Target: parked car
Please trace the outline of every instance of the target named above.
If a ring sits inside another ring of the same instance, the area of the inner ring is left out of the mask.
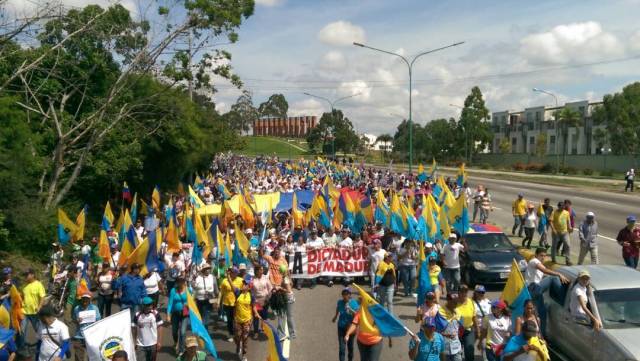
[[[560,359],[576,361],[640,361],[640,272],[627,267],[614,265],[591,265],[583,266],[562,267],[556,270],[569,279],[570,283],[563,286],[561,291],[556,294],[549,292],[545,295],[545,303],[548,308],[547,319],[547,340],[552,350]],[[590,273],[593,292],[588,303],[590,309],[602,322],[603,328],[597,333],[589,323],[578,321],[571,316],[569,308],[571,292],[577,281],[577,276],[580,271],[585,269]]]
[[[470,286],[477,284],[505,284],[511,271],[512,259],[516,260],[522,272],[526,267],[526,262],[509,239],[499,227],[487,224],[472,224],[469,232],[465,234],[462,238],[465,249],[461,254],[461,269],[463,282]]]

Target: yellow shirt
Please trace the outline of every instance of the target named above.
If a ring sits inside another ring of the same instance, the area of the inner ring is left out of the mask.
[[[447,321],[451,321],[455,319],[458,320],[460,319],[460,315],[458,313],[457,308],[453,311],[449,311],[447,307],[439,307],[439,312]]]
[[[250,292],[242,292],[237,298],[235,305],[235,310],[234,315],[236,323],[243,324],[251,321],[253,316],[252,307],[252,300]]]
[[[228,306],[234,306],[236,301],[235,292],[234,294],[234,289],[240,289],[242,286],[242,280],[240,277],[236,277],[230,285],[227,278],[224,279],[220,286],[221,297],[223,305]]]
[[[391,270],[395,278],[396,275],[395,270],[395,265],[391,262],[387,263],[383,261],[378,265],[378,268],[376,274],[376,278],[378,282],[385,274],[388,270]]]
[[[526,214],[526,200],[522,199],[517,199],[513,202],[512,207],[513,215],[519,215],[521,216]]]
[[[429,269],[429,271],[430,283],[433,285],[437,285],[439,284],[438,275],[440,274],[441,270],[441,268],[437,265],[432,268]]]
[[[468,297],[465,302],[457,307],[456,308],[457,313],[458,313],[462,320],[463,326],[466,330],[473,326],[473,321],[476,314],[476,306],[474,302]]]
[[[559,213],[557,209],[552,212],[552,222],[557,234],[563,234],[568,232],[569,212],[565,210],[561,210]]]
[[[24,286],[23,291],[23,309],[25,315],[35,315],[38,313],[39,307],[41,300],[45,297],[46,293],[45,289],[41,282],[36,280]]]

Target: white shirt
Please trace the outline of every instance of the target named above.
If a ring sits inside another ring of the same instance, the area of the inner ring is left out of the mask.
[[[175,281],[177,277],[178,277],[183,274],[186,268],[184,261],[183,261],[179,259],[176,261],[170,260],[167,265],[168,270],[167,279],[169,281]]]
[[[79,260],[78,260],[76,264],[76,267],[78,271],[78,273],[82,273],[82,272],[84,268],[84,262],[83,262]]]
[[[156,293],[159,292],[159,283],[161,280],[161,278],[157,272],[153,272],[146,278],[144,278],[144,284],[148,295],[151,295]]]
[[[38,331],[39,338],[42,342],[40,348],[39,361],[46,361],[53,360],[54,357],[61,352],[60,348],[56,344],[56,342],[61,345],[65,340],[69,340],[70,337],[68,328],[64,323],[57,319],[47,328],[41,321]]]
[[[330,236],[328,233],[329,232],[325,232],[322,237],[326,246],[329,247],[334,247],[337,243],[337,235],[334,233],[333,232]]]
[[[487,318],[487,316],[491,314],[491,303],[489,299],[485,298],[484,298],[477,302],[476,306],[480,306],[481,307],[476,307],[476,316],[479,321],[478,325],[479,324],[482,324],[483,320]],[[473,302],[476,303],[476,301]]]
[[[121,255],[119,251],[117,251],[112,253],[112,258],[110,261],[110,263],[111,267],[115,267],[118,265],[120,256]]]
[[[528,213],[525,216],[524,228],[535,228],[536,226],[537,220],[537,216],[535,210],[534,212]]]
[[[387,252],[383,249],[381,248],[380,250],[376,251],[372,248],[369,249],[371,260],[371,268],[374,272],[376,271],[378,266],[383,259]]]
[[[586,303],[588,302],[587,289],[586,287],[581,285],[580,283],[576,283],[571,293],[570,300],[570,311],[572,316],[580,318],[589,318],[585,312],[582,308],[579,301],[582,300]]]
[[[525,280],[528,285],[532,283],[538,284],[542,279],[544,277],[544,273],[538,269],[538,265],[542,264],[540,260],[535,257],[528,262],[525,272]]]
[[[141,224],[140,226],[135,228],[135,230],[136,236],[139,242],[142,242],[143,238],[144,228]]]
[[[353,246],[353,242],[351,238],[347,236],[347,237],[341,240],[339,244],[340,247],[351,247]]]
[[[137,346],[151,346],[156,345],[158,341],[157,332],[158,326],[162,325],[163,323],[161,316],[156,310],[152,310],[150,313],[146,314],[143,312],[139,312],[134,316],[133,327],[137,327],[137,333],[136,342]]]
[[[101,274],[98,276],[99,290],[98,289],[99,294],[104,295],[109,295],[113,294],[113,291],[111,286],[113,278],[113,276],[111,272],[107,272],[105,275]]]
[[[316,236],[316,237],[312,239],[310,238],[307,243],[307,246],[310,248],[316,249],[320,249],[324,247],[325,244],[321,238]]]
[[[464,249],[463,245],[459,243],[450,243],[444,246],[442,253],[443,253],[443,260],[446,268],[451,269],[456,269],[460,268],[459,255],[460,251]]]
[[[206,277],[202,275],[198,275],[192,285],[195,296],[197,300],[203,301],[206,299],[208,299],[207,294],[213,296],[216,289],[216,281],[212,274],[206,275]]]
[[[483,328],[487,329],[487,344],[492,345],[499,345],[504,343],[510,331],[511,327],[511,319],[506,316],[498,317],[500,318],[495,317],[493,313],[490,313],[484,320],[483,324]]]

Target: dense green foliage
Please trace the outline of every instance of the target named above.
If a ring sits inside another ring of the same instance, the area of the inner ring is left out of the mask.
[[[605,95],[603,99],[603,104],[594,110],[593,117],[596,124],[603,124],[606,128],[606,132],[600,132],[597,137],[599,142],[603,144],[609,143],[613,154],[620,155],[637,155],[640,151],[640,82],[635,82],[624,87],[622,92],[618,93]]]
[[[39,43],[31,47],[21,46],[18,35],[0,32],[0,179],[0,249],[43,255],[49,243],[55,239],[56,209],[62,206],[73,219],[84,204],[88,206],[89,222],[100,219],[105,201],[110,199],[115,209],[119,208],[122,185],[126,180],[131,190],[148,199],[155,184],[166,190],[175,188],[180,181],[190,180],[194,171],[206,171],[214,153],[241,147],[229,123],[216,112],[210,96],[215,92],[213,75],[226,78],[233,84],[240,85],[240,79],[231,73],[228,60],[218,67],[213,60],[230,59],[230,54],[222,51],[201,54],[199,65],[183,67],[184,54],[179,51],[168,51],[179,37],[190,32],[194,41],[207,41],[224,35],[232,42],[238,40],[235,30],[253,11],[253,0],[202,0],[195,2],[185,2],[183,11],[167,19],[166,33],[152,36],[149,22],[135,20],[123,6],[115,5],[105,9],[95,5],[73,10],[45,22],[37,37]]]
[[[310,131],[306,138],[309,147],[311,151],[315,151],[319,148],[324,154],[331,154],[335,152],[349,153],[356,150],[360,140],[354,129],[352,122],[345,116],[342,111],[338,109],[334,109],[332,113],[328,112],[323,114],[317,126]]]

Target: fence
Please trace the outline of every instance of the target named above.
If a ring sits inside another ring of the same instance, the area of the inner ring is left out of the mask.
[[[507,154],[480,154],[474,157],[474,165],[488,164],[492,166],[501,166],[508,167],[518,163],[525,164],[531,164],[535,163],[542,164],[550,164],[555,168],[557,159],[559,159],[560,166],[572,167],[578,169],[591,169],[597,171],[610,170],[616,172],[624,172],[631,168],[637,169],[640,162],[640,157],[628,155],[570,155],[562,156],[548,155],[541,157],[529,154],[518,154],[511,153]]]

